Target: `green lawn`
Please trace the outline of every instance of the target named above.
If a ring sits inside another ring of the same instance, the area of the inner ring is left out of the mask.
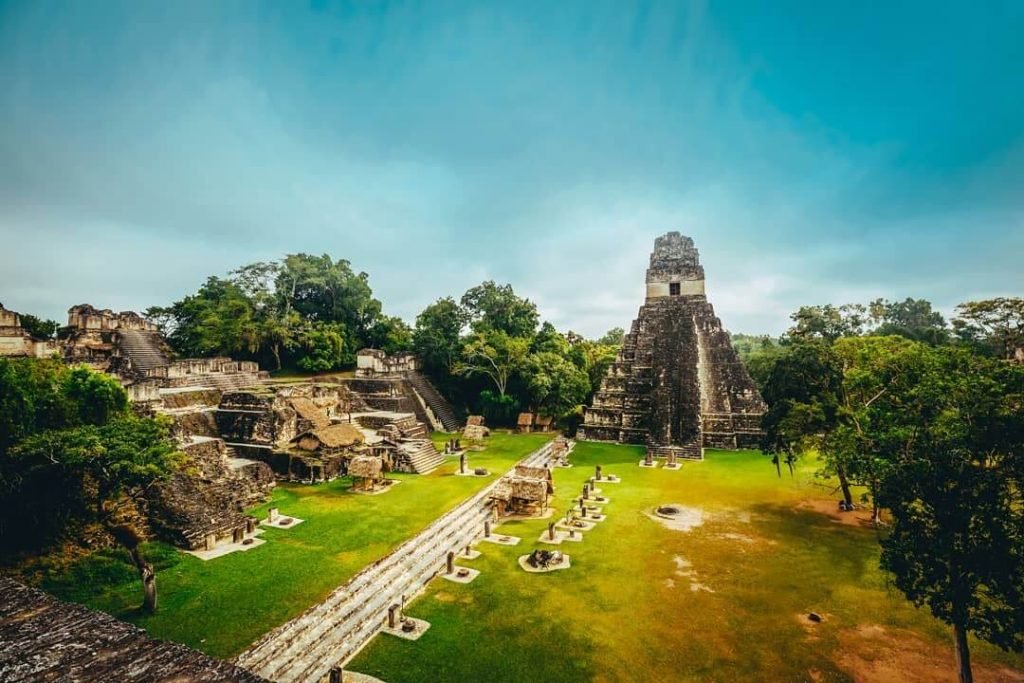
[[[509,522],[501,531],[524,538],[515,548],[481,543],[482,557],[463,563],[483,571],[473,583],[462,586],[438,579],[409,607],[408,614],[428,620],[433,627],[416,643],[379,635],[348,667],[394,683],[450,681],[805,681],[837,681],[886,679],[867,675],[877,666],[894,670],[890,680],[935,680],[925,667],[936,666],[935,676],[952,674],[953,659],[950,634],[942,624],[908,604],[879,571],[876,533],[872,528],[835,522],[826,514],[798,506],[803,501],[836,498],[813,474],[813,463],[804,463],[795,478],[778,478],[766,458],[758,453],[709,451],[705,463],[686,463],[680,472],[637,468],[643,449],[580,442],[573,453],[574,468],[555,470],[556,508],[563,512],[597,463],[623,478],[623,484],[603,484],[609,518],[579,542],[557,546],[572,556],[571,569],[535,576],[519,570],[515,558],[541,545],[536,542],[548,521]],[[686,532],[667,529],[644,514],[663,503],[679,503],[705,510],[705,524]],[[1024,669],[1024,660],[974,642],[975,672],[998,665]],[[800,616],[812,610],[826,615],[823,624],[801,623]],[[1003,670],[988,680],[1005,680]]]
[[[316,486],[287,484],[278,486],[271,501],[251,512],[263,518],[268,507],[277,505],[282,513],[306,520],[290,530],[266,530],[266,544],[246,552],[240,552],[205,562],[155,543],[149,550],[158,560],[159,612],[144,617],[136,609],[141,597],[140,586],[118,551],[104,551],[85,559],[59,575],[45,578],[43,587],[67,599],[82,602],[144,627],[151,635],[187,644],[218,657],[233,657],[266,632],[325,598],[332,590],[372,562],[380,558],[511,467],[518,460],[550,439],[550,435],[514,435],[497,433],[488,439],[486,451],[470,454],[471,465],[487,467],[493,473],[489,478],[454,477],[458,462],[453,457],[429,476],[391,474],[402,483],[383,495],[369,496],[348,493],[350,482],[347,478]],[[434,435],[442,444],[447,435]]]

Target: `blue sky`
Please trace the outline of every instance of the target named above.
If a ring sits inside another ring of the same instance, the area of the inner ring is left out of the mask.
[[[728,329],[780,333],[799,304],[924,296],[947,312],[960,301],[996,295],[1022,295],[1024,277],[1024,3],[1016,2],[535,2],[47,2],[0,2],[0,301],[12,309],[63,319],[67,306],[83,302],[121,310],[164,304],[195,290],[207,275],[292,252],[330,253],[365,271],[387,311],[411,321],[427,303],[490,278],[511,283],[558,326],[594,336],[613,326],[627,326],[642,302],[644,268],[655,236],[674,229],[694,237],[707,271],[709,297]]]

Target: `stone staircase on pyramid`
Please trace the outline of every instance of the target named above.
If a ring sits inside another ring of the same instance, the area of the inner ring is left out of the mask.
[[[134,369],[144,372],[157,368],[169,366],[170,362],[161,348],[161,340],[157,333],[139,330],[123,330],[118,333],[118,345],[123,355],[129,358]]]
[[[460,418],[453,406],[441,395],[425,375],[417,371],[407,373],[407,379],[414,389],[438,419],[446,432],[456,432],[460,430],[465,422]]]
[[[434,470],[444,462],[444,455],[438,451],[430,439],[415,439],[402,441],[399,446],[401,456],[405,458],[410,468],[417,474],[426,474]]]

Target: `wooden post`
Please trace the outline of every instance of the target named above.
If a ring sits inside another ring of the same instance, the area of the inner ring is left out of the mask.
[[[484,525],[484,537],[489,538],[491,534],[491,524],[489,520],[485,520]]]
[[[555,531],[554,526],[555,528],[554,522],[549,522],[548,527],[548,532],[549,540],[555,540]]]
[[[454,560],[455,552],[449,551],[446,557],[446,574],[452,574],[454,571]]]

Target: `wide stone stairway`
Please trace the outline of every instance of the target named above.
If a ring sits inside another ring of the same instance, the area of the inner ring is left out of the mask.
[[[460,430],[463,424],[452,405],[442,396],[428,379],[420,371],[409,372],[407,378],[409,382],[441,423],[447,432],[456,432]]]
[[[484,522],[493,516],[489,495],[496,481],[437,520],[421,533],[403,544],[389,555],[366,568],[305,613],[267,634],[237,658],[237,664],[269,680],[287,682],[316,682],[325,677],[332,667],[349,661],[383,626],[390,606],[401,602],[402,595],[409,599],[423,589],[431,579],[443,570],[447,553],[459,551],[483,534]],[[548,443],[522,460],[519,464],[542,467],[550,459],[552,444]]]
[[[444,462],[445,458],[429,439],[404,441],[401,447],[408,458],[414,472],[418,474],[426,474],[434,470]]]
[[[119,348],[130,360],[134,368],[144,371],[169,365],[169,361],[160,348],[157,334],[138,330],[123,330],[118,333]]]

